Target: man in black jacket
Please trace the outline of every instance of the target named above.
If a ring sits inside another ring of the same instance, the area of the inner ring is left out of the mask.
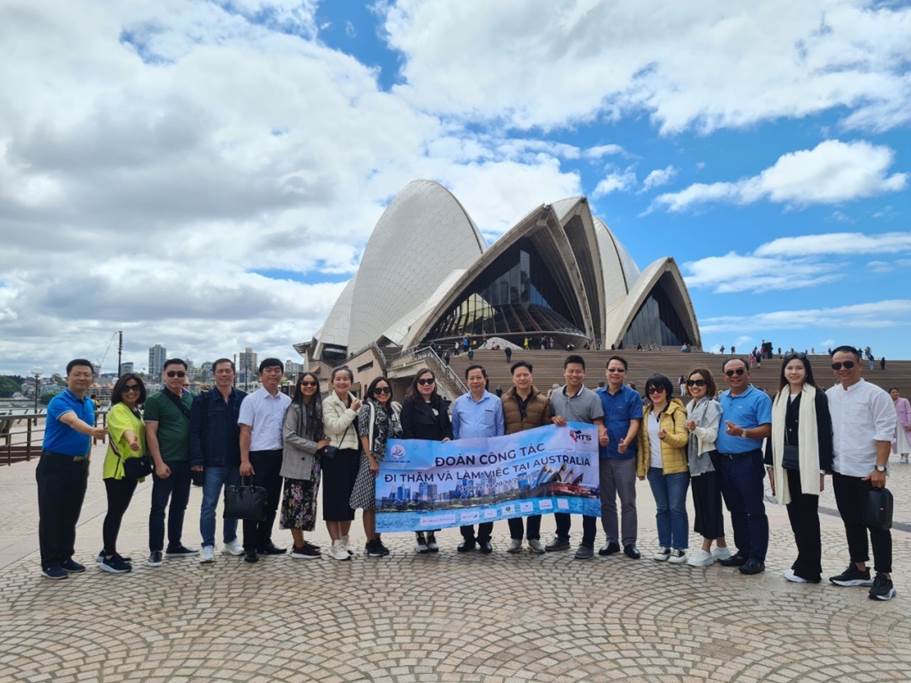
[[[215,388],[199,394],[193,401],[190,422],[190,462],[192,470],[203,472],[203,497],[200,519],[200,531],[202,539],[201,563],[214,562],[216,522],[215,512],[223,487],[240,483],[239,464],[240,460],[238,415],[245,393],[234,387],[235,371],[233,360],[222,358],[213,362],[213,373],[215,380]],[[224,553],[236,556],[243,554],[243,548],[237,539],[237,520],[225,518],[223,531]]]

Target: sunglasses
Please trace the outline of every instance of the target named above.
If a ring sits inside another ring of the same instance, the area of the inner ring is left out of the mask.
[[[836,362],[831,364],[831,366],[834,371],[838,371],[843,368],[849,370],[855,367],[856,363],[853,361],[845,361],[843,362]]]
[[[301,388],[302,387],[316,387],[318,383],[311,381],[305,381],[300,383]]]
[[[610,368],[606,370],[609,373],[624,373],[626,369],[620,368]]]
[[[170,378],[176,378],[174,377],[182,378],[186,376],[186,372],[184,371],[169,371],[165,374]]]
[[[374,393],[377,394],[391,394],[391,389],[388,387],[378,387],[374,389]]]
[[[685,384],[689,387],[697,386],[695,387],[703,387],[707,384],[705,380],[687,380]]]
[[[727,370],[724,374],[728,377],[740,376],[746,373],[743,368],[736,368],[738,369]]]
[[[666,388],[654,386],[647,389],[647,394],[651,394],[664,393]]]
[[[136,384],[131,384],[133,385],[125,385],[123,389],[124,392],[128,392],[133,391],[139,392],[140,391],[140,387]]]
[[[428,379],[424,378],[426,379],[421,379],[417,380],[417,384],[425,386],[433,385],[435,383],[435,379]]]

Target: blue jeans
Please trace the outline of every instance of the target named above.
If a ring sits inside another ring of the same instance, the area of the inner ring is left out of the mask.
[[[233,467],[204,467],[203,497],[201,509],[200,524],[200,530],[203,546],[215,546],[216,521],[215,514],[217,505],[221,496],[223,486],[240,484],[239,466]],[[237,538],[237,519],[224,518],[223,523],[223,539],[225,543],[229,543]]]
[[[686,507],[686,498],[689,481],[689,472],[684,472],[665,475],[662,469],[650,467],[647,476],[656,504],[656,519],[660,546],[677,550],[686,550],[688,546],[688,519]]]

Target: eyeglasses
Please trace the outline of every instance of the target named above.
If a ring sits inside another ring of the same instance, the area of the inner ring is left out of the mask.
[[[317,383],[312,381],[305,381],[300,383],[301,388],[302,387],[313,387],[317,386]]]
[[[186,376],[186,372],[184,371],[168,371],[166,374],[167,377],[172,378],[179,377],[177,378],[182,378]]]
[[[651,395],[652,394],[663,393],[665,392],[665,388],[656,386],[654,386],[647,389],[647,394]]]
[[[703,387],[707,384],[705,380],[687,380],[685,384],[689,387],[697,386],[695,387]]]
[[[834,371],[838,371],[843,368],[849,370],[855,367],[856,362],[848,360],[850,361],[839,362],[835,362],[830,365]]]
[[[620,368],[608,368],[607,371],[609,373],[624,373],[626,369]]]
[[[140,386],[136,384],[133,384],[129,385],[125,385],[123,389],[124,392],[129,392],[133,391],[138,392],[140,391]]]
[[[740,376],[746,373],[743,368],[736,368],[738,369],[727,370],[724,374],[728,377]]]
[[[433,385],[435,383],[435,379],[431,379],[423,378],[425,379],[421,379],[417,380],[417,384],[425,386]]]
[[[374,389],[374,393],[377,394],[391,394],[391,389],[388,387],[378,387]]]

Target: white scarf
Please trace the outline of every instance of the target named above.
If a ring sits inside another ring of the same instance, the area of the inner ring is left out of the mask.
[[[816,388],[808,384],[804,384],[800,396],[798,423],[799,474],[802,494],[819,496],[819,464],[817,423],[815,405]],[[776,397],[773,407],[772,420],[772,440],[773,472],[778,500],[782,504],[791,503],[791,496],[787,484],[787,479],[782,464],[785,439],[785,426],[789,395],[788,387],[783,387]]]

